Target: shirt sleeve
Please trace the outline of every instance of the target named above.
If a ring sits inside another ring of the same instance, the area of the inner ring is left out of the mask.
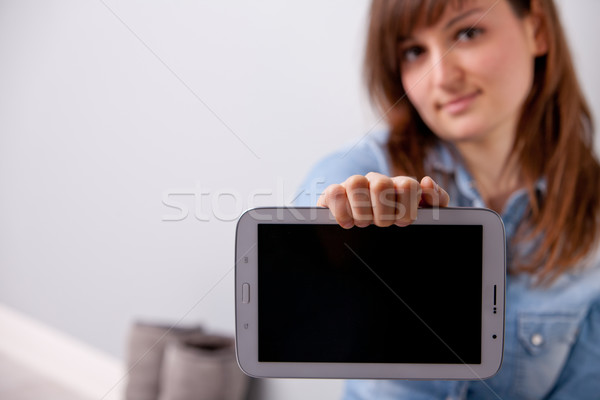
[[[387,135],[380,134],[364,137],[357,142],[329,155],[317,163],[308,173],[296,194],[294,201],[294,206],[316,206],[319,196],[329,185],[343,182],[352,175],[364,175],[370,172],[376,172],[390,176],[390,171],[385,143]]]
[[[579,336],[572,349],[566,364],[561,373],[554,388],[546,399],[548,400],[558,400],[575,399],[579,400],[594,399],[600,398],[600,296],[593,303],[583,323]]]

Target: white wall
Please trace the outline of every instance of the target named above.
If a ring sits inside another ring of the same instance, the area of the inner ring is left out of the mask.
[[[598,19],[600,12],[600,0],[555,0],[559,6],[564,27],[567,32],[581,85],[591,108],[596,122],[596,151],[600,152],[600,117],[600,44],[597,40],[600,36],[600,25]]]
[[[193,1],[64,1],[1,0],[0,9],[0,301],[93,346],[119,357],[123,356],[126,331],[133,318],[188,323],[201,322],[218,331],[233,333],[233,254],[235,219],[243,208],[258,205],[281,205],[289,203],[304,173],[319,157],[372,128],[375,121],[360,85],[360,71],[367,1]],[[598,117],[600,108],[600,55],[598,49],[600,2],[593,0],[561,1],[585,88]],[[274,381],[264,393],[273,398],[333,398],[339,393],[339,381]],[[189,215],[179,221],[164,221],[182,216],[179,210],[165,206],[164,199],[187,206]],[[193,197],[192,192],[209,194]]]

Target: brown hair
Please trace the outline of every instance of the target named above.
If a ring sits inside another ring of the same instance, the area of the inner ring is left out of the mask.
[[[561,274],[574,268],[596,246],[599,236],[600,194],[600,166],[593,151],[593,126],[591,114],[579,86],[565,36],[553,0],[507,0],[515,14],[521,18],[531,13],[533,5],[539,9],[548,42],[547,53],[535,59],[535,72],[533,86],[523,108],[513,149],[513,156],[519,166],[529,194],[530,212],[528,220],[517,236],[517,240],[540,238],[539,247],[525,260],[519,260],[512,272],[536,273],[541,282],[551,282]],[[397,38],[409,36],[417,21],[430,25],[439,19],[447,5],[460,7],[464,0],[372,0],[365,61],[365,78],[372,99],[386,118],[390,127],[388,146],[395,169],[405,174],[419,178],[425,175],[424,161],[427,151],[436,140],[435,134],[428,128],[408,99],[401,82]],[[539,178],[546,178],[547,189],[542,199],[536,194],[535,185]]]

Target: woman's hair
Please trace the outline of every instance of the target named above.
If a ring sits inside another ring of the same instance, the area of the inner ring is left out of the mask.
[[[527,272],[537,274],[541,282],[551,282],[561,274],[574,268],[596,245],[599,235],[600,195],[600,166],[593,151],[593,126],[591,114],[579,86],[565,36],[553,0],[507,0],[517,17],[522,18],[532,12],[532,1],[536,3],[548,41],[547,54],[536,58],[533,87],[524,104],[517,130],[513,153],[529,193],[530,214],[526,224],[519,231],[518,240],[540,237],[540,244],[527,259],[517,260],[517,266],[510,272]],[[372,0],[365,61],[365,78],[372,99],[386,118],[390,127],[388,146],[395,169],[402,173],[420,178],[425,175],[424,162],[427,151],[436,141],[436,137],[423,121],[407,97],[401,82],[399,61],[398,38],[409,36],[417,21],[430,25],[438,21],[447,5],[459,8],[465,0]],[[540,197],[536,192],[536,183],[541,177],[546,180],[546,192]]]

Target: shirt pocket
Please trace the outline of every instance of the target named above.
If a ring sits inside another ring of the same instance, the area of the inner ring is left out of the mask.
[[[560,374],[570,352],[572,346],[576,339],[581,318],[579,313],[561,312],[563,313],[521,313],[518,318],[517,334],[520,346],[517,364],[515,390],[519,396],[525,399],[538,399],[543,397],[552,389]]]

